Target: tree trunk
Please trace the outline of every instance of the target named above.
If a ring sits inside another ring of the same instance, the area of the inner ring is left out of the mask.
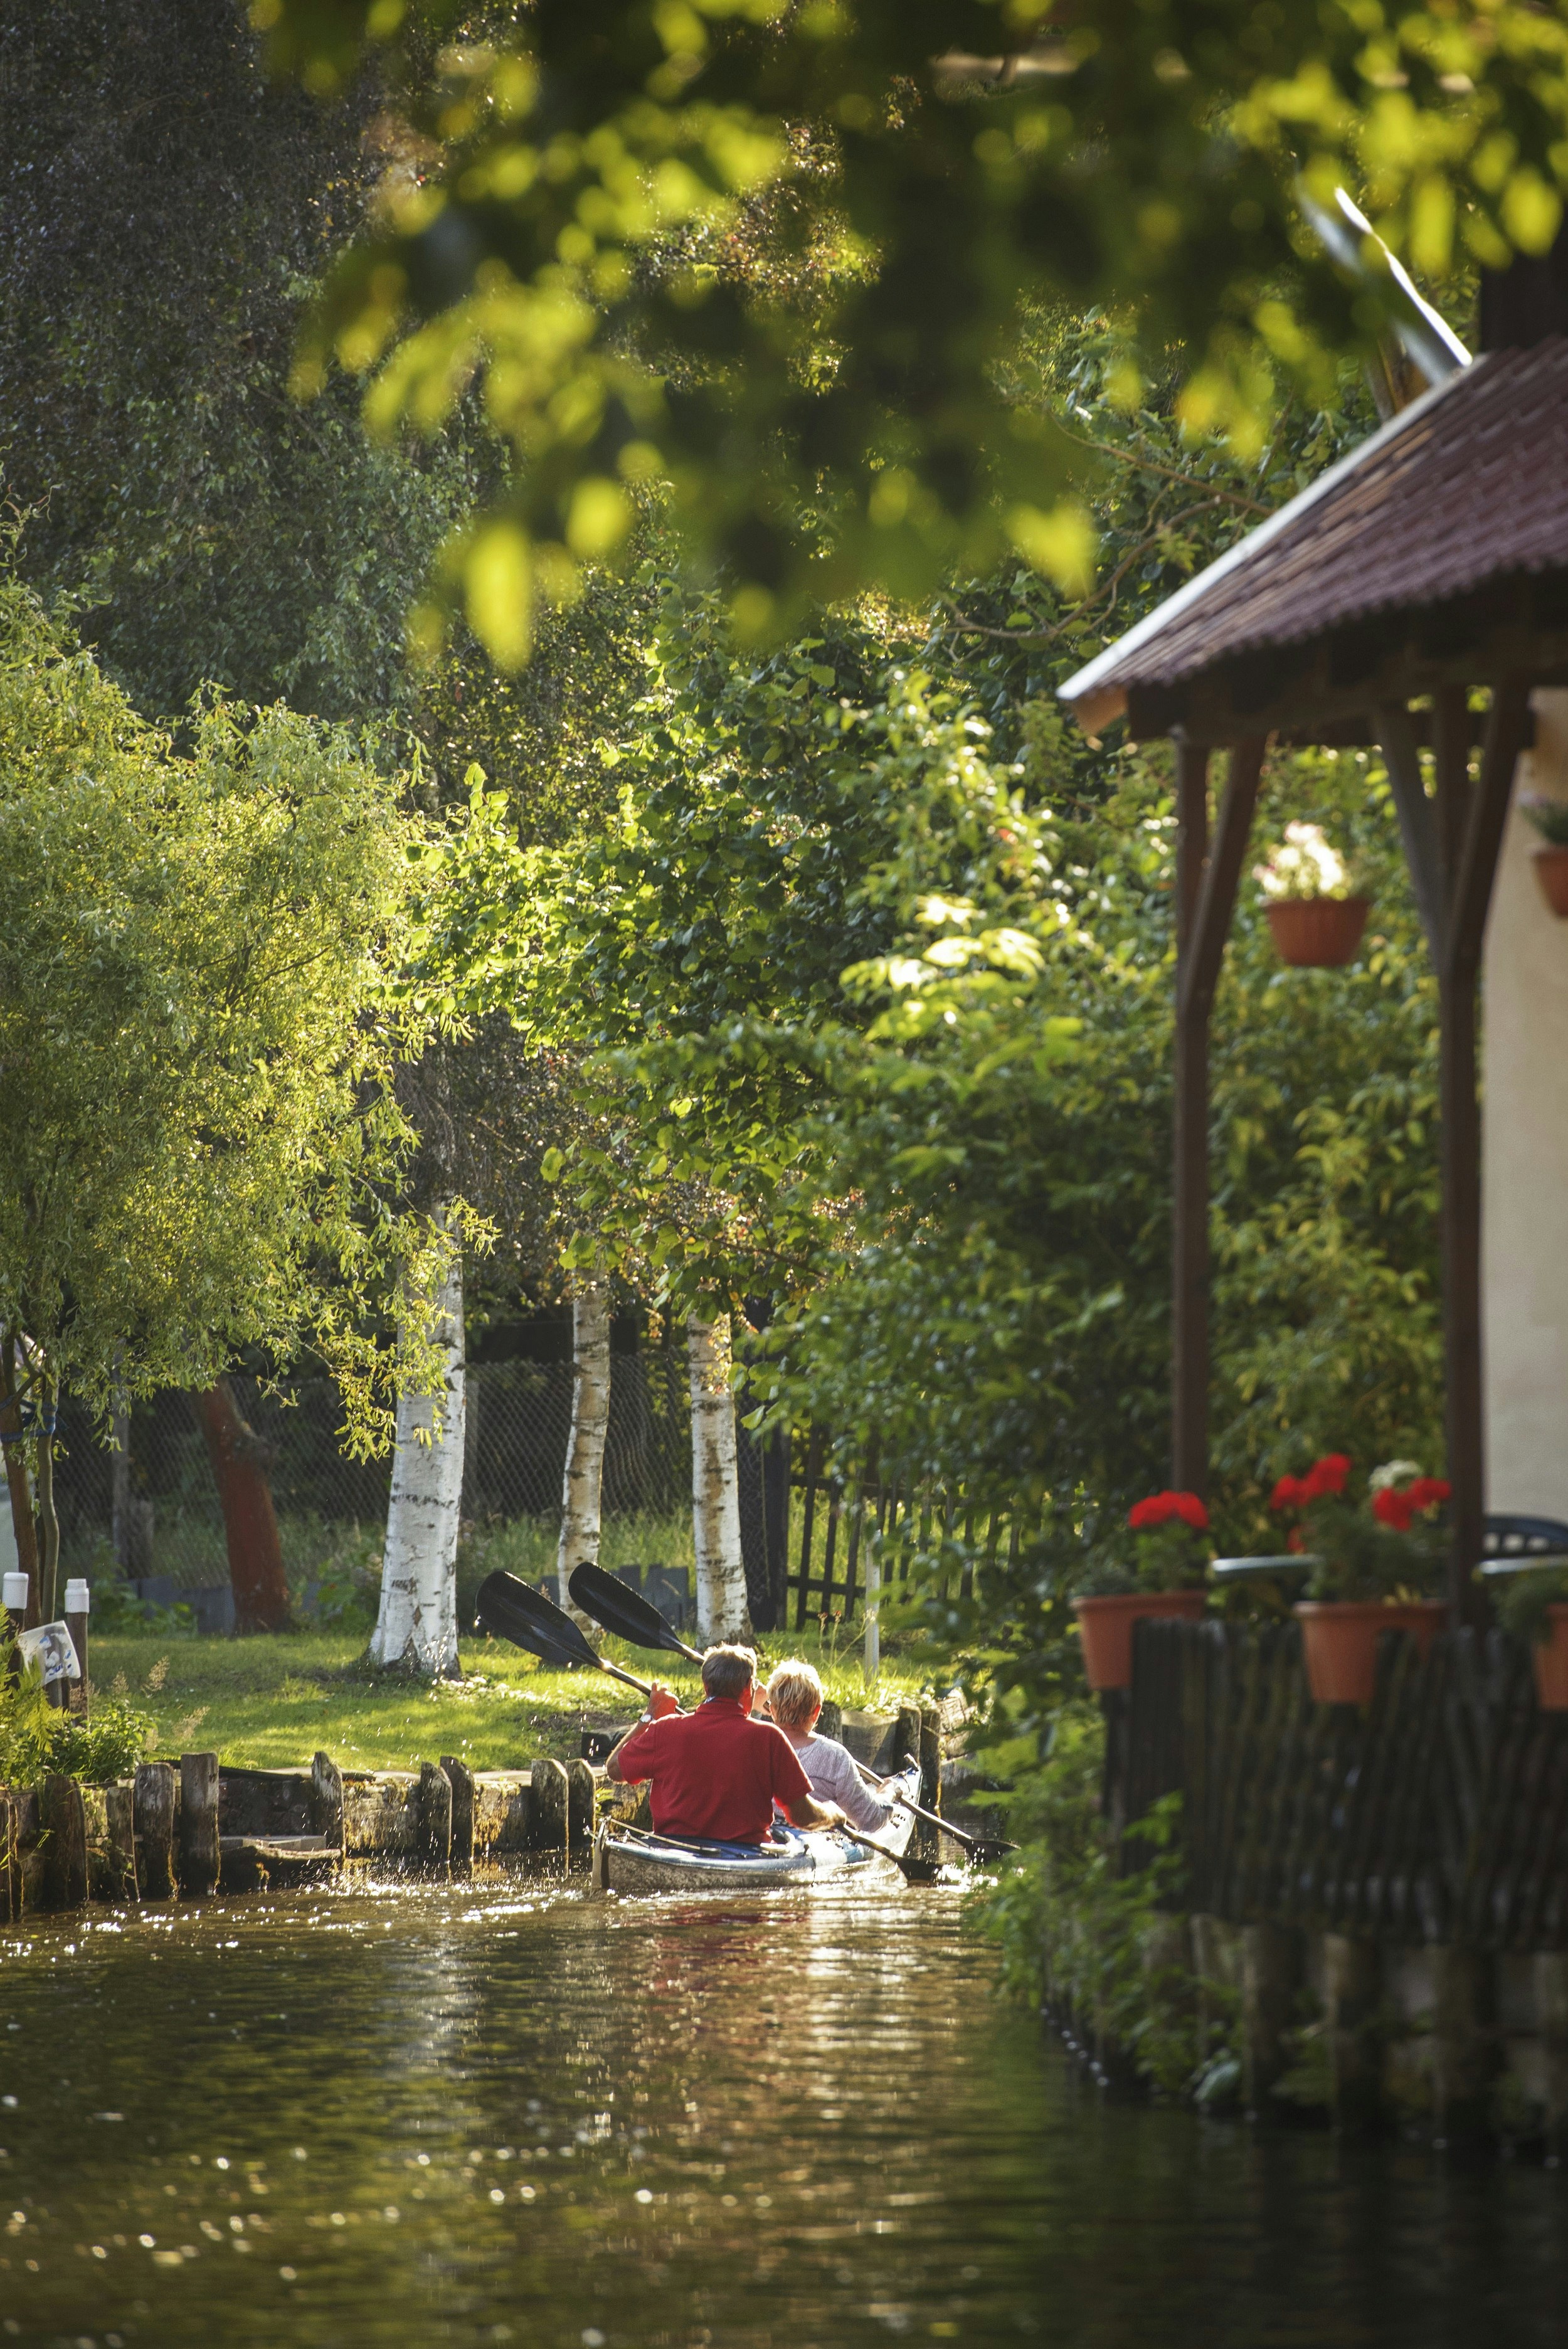
[[[428,1393],[399,1398],[378,1619],[368,1648],[371,1661],[428,1678],[458,1675],[456,1567],[465,1447],[465,1361],[461,1255],[455,1245],[446,1276],[438,1293],[434,1338],[446,1361],[439,1401],[439,1433],[436,1432],[438,1398]]]
[[[54,1494],[54,1451],[57,1413],[57,1391],[52,1379],[40,1379],[37,1391],[37,1433],[36,1445],[39,1609],[42,1622],[49,1623],[57,1619],[57,1573],[60,1534]]]
[[[193,1405],[203,1433],[222,1512],[236,1628],[240,1632],[275,1631],[285,1628],[289,1619],[289,1597],[273,1503],[267,1475],[273,1453],[241,1416],[230,1381],[222,1375],[208,1391],[192,1394]]]
[[[698,1640],[704,1645],[750,1637],[746,1581],[741,1547],[735,1405],[731,1380],[730,1318],[726,1314],[710,1322],[687,1320],[693,1451],[693,1513]]]
[[[575,1283],[573,1297],[573,1377],[571,1432],[563,1480],[562,1510],[557,1564],[559,1604],[572,1608],[567,1578],[577,1565],[598,1563],[601,1536],[603,1466],[608,1426],[611,1368],[608,1284],[599,1278],[584,1278]]]
[[[40,1585],[31,1487],[26,1466],[15,1371],[15,1340],[10,1331],[0,1331],[0,1447],[4,1453],[13,1532],[17,1556],[17,1570],[29,1574],[30,1592],[26,1628],[35,1628],[43,1619],[39,1612]]]

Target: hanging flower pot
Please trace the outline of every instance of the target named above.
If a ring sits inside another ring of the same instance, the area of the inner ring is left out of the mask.
[[[1356,892],[1351,869],[1317,824],[1293,822],[1253,874],[1261,889],[1276,949],[1284,962],[1296,967],[1339,968],[1352,961],[1359,947],[1370,908],[1370,900]]]
[[[1276,948],[1285,964],[1304,968],[1340,968],[1351,963],[1358,950],[1370,910],[1370,900],[1363,896],[1279,899],[1267,905],[1266,915]]]
[[[1559,917],[1568,917],[1568,845],[1546,843],[1533,850],[1532,860],[1542,895],[1553,913]]]
[[[1160,1592],[1140,1592],[1074,1599],[1071,1603],[1078,1620],[1085,1671],[1090,1689],[1096,1692],[1129,1688],[1131,1679],[1131,1648],[1133,1625],[1144,1617],[1200,1620],[1207,1602],[1202,1589]]]
[[[1382,1633],[1391,1630],[1410,1633],[1424,1661],[1447,1614],[1441,1600],[1399,1600],[1298,1601],[1294,1610],[1302,1626],[1304,1661],[1313,1700],[1320,1703],[1370,1704],[1375,1692],[1377,1642]]]

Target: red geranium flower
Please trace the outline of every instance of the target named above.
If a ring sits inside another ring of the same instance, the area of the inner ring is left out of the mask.
[[[1408,1491],[1416,1513],[1423,1513],[1448,1501],[1451,1495],[1451,1485],[1447,1479],[1424,1477],[1416,1479]]]
[[[1387,1487],[1378,1491],[1373,1497],[1371,1505],[1374,1516],[1383,1524],[1401,1535],[1408,1531],[1417,1508],[1415,1497],[1416,1486],[1405,1488]]]
[[[1335,1454],[1320,1457],[1313,1465],[1304,1481],[1303,1500],[1307,1503],[1321,1497],[1343,1495],[1352,1464],[1348,1455]]]
[[[1207,1511],[1200,1497],[1191,1492],[1167,1490],[1147,1496],[1132,1506],[1129,1513],[1128,1523],[1132,1530],[1151,1530],[1176,1518],[1198,1531],[1205,1530],[1209,1523]]]
[[[1305,1480],[1290,1475],[1284,1475],[1278,1480],[1271,1495],[1270,1509],[1279,1512],[1302,1506],[1308,1496]]]

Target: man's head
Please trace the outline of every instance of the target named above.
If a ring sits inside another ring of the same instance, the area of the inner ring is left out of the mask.
[[[782,1727],[799,1733],[809,1732],[820,1712],[823,1700],[822,1685],[815,1669],[801,1660],[790,1659],[776,1667],[767,1686],[769,1709],[774,1721]]]
[[[748,1709],[755,1677],[757,1661],[755,1652],[748,1647],[728,1643],[713,1646],[705,1652],[700,1671],[706,1696],[712,1698],[726,1698],[738,1701]]]

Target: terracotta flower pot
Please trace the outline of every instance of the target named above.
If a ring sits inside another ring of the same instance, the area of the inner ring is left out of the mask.
[[[1568,846],[1545,843],[1532,850],[1532,860],[1542,894],[1553,913],[1559,917],[1568,917]]]
[[[1405,1630],[1413,1637],[1423,1661],[1448,1613],[1444,1602],[1437,1600],[1395,1602],[1373,1601],[1300,1601],[1293,1609],[1302,1626],[1304,1659],[1315,1702],[1369,1704],[1375,1690],[1377,1640],[1385,1630]]]
[[[1205,1610],[1206,1596],[1202,1588],[1158,1593],[1137,1593],[1073,1599],[1072,1605],[1078,1619],[1086,1676],[1095,1692],[1126,1688],[1130,1685],[1132,1628],[1144,1616],[1198,1620]]]
[[[1547,1609],[1550,1631],[1547,1640],[1532,1645],[1532,1660],[1538,1704],[1542,1711],[1568,1711],[1568,1603],[1553,1603]]]
[[[1284,899],[1269,903],[1265,910],[1277,951],[1284,962],[1295,967],[1339,968],[1351,962],[1358,949],[1370,911],[1370,901],[1364,896],[1344,898]]]

